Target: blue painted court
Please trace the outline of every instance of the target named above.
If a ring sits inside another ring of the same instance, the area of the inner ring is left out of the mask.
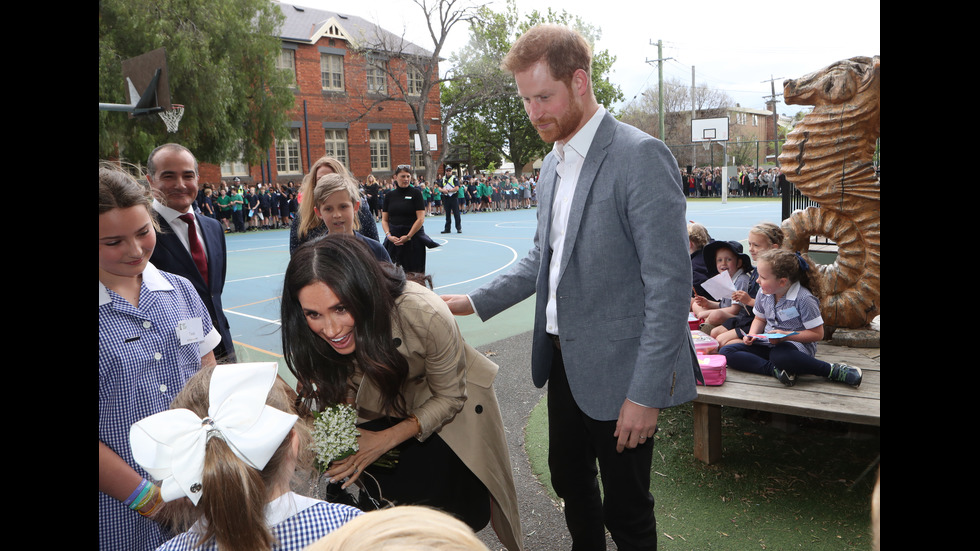
[[[295,382],[281,360],[282,347],[279,326],[279,301],[284,273],[289,261],[288,230],[271,230],[227,235],[228,271],[223,300],[240,361],[279,361],[281,375],[291,383]],[[526,254],[532,245],[537,209],[467,214],[462,217],[462,233],[442,234],[445,217],[428,217],[425,223],[425,231],[443,246],[427,251],[427,270],[432,276],[436,292],[442,294],[465,294],[477,288],[509,268]],[[714,239],[745,241],[749,228],[762,221],[780,222],[780,203],[778,199],[729,199],[725,205],[718,199],[688,200],[687,219],[704,224]],[[531,330],[534,302],[530,299],[485,323],[474,316],[456,318],[468,342],[476,347]]]

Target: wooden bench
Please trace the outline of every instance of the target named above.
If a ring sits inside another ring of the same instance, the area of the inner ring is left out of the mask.
[[[784,414],[869,425],[880,426],[880,349],[852,348],[821,343],[818,347],[817,357],[829,362],[842,362],[862,369],[863,379],[861,386],[857,388],[812,376],[799,376],[794,387],[785,387],[774,378],[728,369],[726,382],[720,386],[710,387],[698,386],[698,397],[694,402],[694,455],[701,461],[711,465],[722,458],[721,425],[722,406],[728,406]]]

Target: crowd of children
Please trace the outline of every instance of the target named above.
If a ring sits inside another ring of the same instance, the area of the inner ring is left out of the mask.
[[[299,188],[291,181],[286,184],[260,182],[245,186],[238,177],[230,181],[223,180],[218,184],[202,184],[196,204],[201,213],[220,221],[228,233],[287,228],[299,209]],[[445,179],[450,177],[462,181],[457,195],[461,213],[525,209],[536,206],[535,181],[533,177],[510,175],[481,175],[447,176],[428,183],[423,176],[413,176],[412,185],[419,188],[423,196],[427,216],[441,216],[443,212],[442,190]],[[384,195],[395,187],[394,179],[380,180],[370,175],[359,183],[362,199],[369,207],[376,220],[380,221]]]
[[[825,337],[819,302],[822,292],[814,263],[805,256],[782,248],[783,238],[782,230],[773,223],[761,223],[751,229],[748,237],[749,255],[743,254],[741,243],[734,242],[711,241],[703,227],[697,224],[690,225],[689,230],[695,281],[703,282],[726,272],[734,289],[729,296],[706,297],[703,287],[694,286],[690,310],[720,346],[719,354],[725,357],[728,368],[774,377],[787,386],[794,386],[798,375],[814,375],[856,387],[862,383],[862,369],[841,363],[829,363],[816,358],[817,343]],[[697,263],[693,262],[693,257],[700,254],[704,271],[699,276]]]

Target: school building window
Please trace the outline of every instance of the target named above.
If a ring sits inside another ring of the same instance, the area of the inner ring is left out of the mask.
[[[411,95],[420,95],[422,90],[423,80],[423,74],[418,70],[414,68],[409,68],[407,72],[407,93]]]
[[[343,56],[330,54],[321,54],[321,75],[322,87],[325,90],[338,91],[344,91],[344,83]]]
[[[340,129],[325,129],[325,145],[326,155],[334,158],[341,162],[345,167],[350,168],[348,161],[347,136],[346,130]]]
[[[387,86],[386,63],[384,59],[378,56],[370,55],[367,58],[366,77],[367,75],[367,91],[370,93],[383,94],[387,94]]]
[[[385,171],[390,170],[390,153],[389,130],[370,130],[370,154],[372,171]]]
[[[287,78],[289,85],[295,87],[296,83],[295,50],[283,48],[278,56],[276,64],[277,68],[283,71],[287,74]]]
[[[281,174],[297,174],[301,173],[300,151],[299,129],[291,129],[288,138],[277,139],[276,144],[276,155],[277,171]]]

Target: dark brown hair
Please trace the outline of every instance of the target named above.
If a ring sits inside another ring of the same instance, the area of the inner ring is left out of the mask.
[[[281,330],[284,358],[288,367],[301,384],[301,397],[308,408],[315,403],[321,407],[341,403],[346,399],[349,379],[356,366],[380,391],[386,415],[407,416],[407,409],[401,391],[408,374],[408,362],[397,350],[392,331],[395,300],[403,292],[406,279],[402,269],[389,263],[379,263],[367,247],[354,236],[331,233],[320,239],[304,244],[295,251],[286,270],[281,301]],[[341,355],[309,328],[298,294],[304,288],[316,282],[328,285],[354,319],[355,351],[349,355]]]

